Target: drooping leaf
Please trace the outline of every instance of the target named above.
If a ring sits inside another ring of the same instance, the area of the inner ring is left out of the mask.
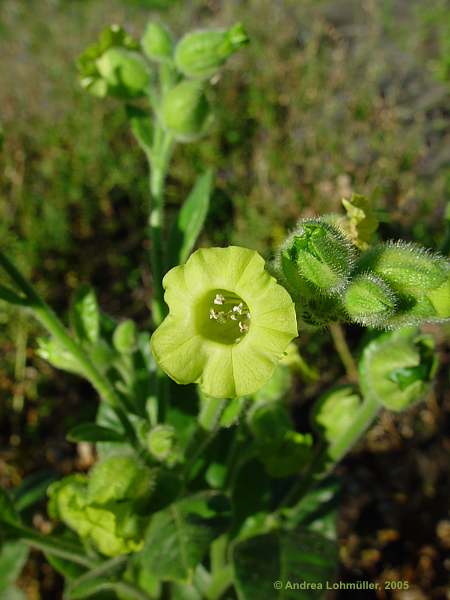
[[[96,568],[91,570],[69,583],[65,596],[70,600],[80,600],[88,597],[99,591],[109,589],[113,589],[113,585],[124,569],[126,565],[126,556],[121,556],[106,561]]]
[[[76,426],[69,431],[67,435],[68,441],[75,442],[87,441],[88,442],[126,442],[125,436],[115,430],[92,423],[84,423]]]
[[[172,504],[152,517],[147,534],[141,560],[144,568],[164,580],[179,581],[189,581],[196,566],[203,558],[213,540],[225,530],[229,516],[229,506],[225,496],[214,492],[201,492]]]
[[[50,471],[46,470],[44,471],[40,471],[25,478],[17,488],[13,491],[15,509],[20,512],[28,508],[46,496],[48,486],[57,478],[57,475]]]
[[[170,266],[184,263],[187,259],[192,250],[204,224],[209,208],[209,201],[212,189],[214,175],[212,170],[208,170],[207,172],[199,176],[192,190],[180,211],[177,219],[172,230],[169,244]]]
[[[305,528],[300,527],[292,531],[276,531],[246,539],[236,544],[233,550],[235,584],[240,600],[282,600],[287,599],[318,600],[326,596],[326,581],[333,581],[337,563],[337,547],[335,542],[326,538],[320,534]],[[315,584],[315,589],[291,589],[292,582],[307,582]]]
[[[7,287],[0,284],[0,299],[7,302],[11,304],[25,306],[29,305],[27,299],[19,295],[14,291]]]
[[[29,550],[27,546],[19,541],[12,541],[3,544],[0,549],[0,593],[4,591],[13,584],[19,575],[24,565],[28,555]]]
[[[149,155],[150,153],[153,141],[153,129],[151,119],[148,112],[133,105],[127,105],[126,109],[126,113],[130,123],[131,130],[136,140],[143,151]]]
[[[100,322],[99,308],[96,296],[94,291],[89,285],[82,285],[76,292],[71,306],[70,317],[72,325],[77,336],[82,341],[87,341],[93,343],[97,342],[99,334]]]
[[[16,526],[20,526],[20,519],[8,492],[2,488],[0,488],[0,521],[8,524]]]

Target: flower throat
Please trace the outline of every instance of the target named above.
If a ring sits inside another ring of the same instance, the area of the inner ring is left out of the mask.
[[[211,340],[226,344],[239,343],[248,332],[250,325],[250,312],[246,303],[238,295],[226,290],[218,289],[207,295],[206,299],[201,304],[200,310],[201,314],[198,323],[203,334]]]

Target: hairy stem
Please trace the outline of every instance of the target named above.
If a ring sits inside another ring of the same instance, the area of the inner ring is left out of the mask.
[[[358,371],[349,348],[341,325],[337,323],[332,323],[328,325],[336,350],[346,370],[347,376],[350,382],[356,383],[358,380]]]

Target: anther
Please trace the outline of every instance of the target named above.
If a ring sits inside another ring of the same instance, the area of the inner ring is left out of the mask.
[[[217,305],[223,305],[225,300],[224,296],[222,294],[218,293],[215,297],[213,302]]]

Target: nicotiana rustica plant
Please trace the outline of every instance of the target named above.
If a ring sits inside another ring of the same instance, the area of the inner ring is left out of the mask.
[[[433,382],[437,366],[433,337],[420,331],[419,325],[450,319],[450,278],[448,262],[443,256],[402,241],[383,242],[377,235],[378,215],[365,198],[358,196],[342,200],[346,215],[333,214],[301,220],[268,262],[254,250],[236,247],[194,249],[208,210],[214,175],[208,170],[199,177],[170,229],[165,224],[164,184],[175,144],[200,140],[211,127],[214,93],[210,83],[232,54],[249,41],[241,23],[224,30],[190,32],[177,42],[163,25],[151,21],[138,41],[117,25],[110,28],[78,60],[82,87],[99,98],[112,95],[125,109],[133,132],[149,163],[151,197],[148,222],[153,283],[152,332],[140,331],[132,320],[115,321],[101,311],[94,290],[82,285],[73,299],[67,328],[4,252],[0,252],[0,268],[9,282],[0,286],[0,299],[32,312],[50,335],[38,340],[39,354],[54,366],[86,378],[101,397],[96,422],[79,424],[68,433],[69,441],[95,443],[98,460],[88,473],[77,473],[51,483],[36,476],[0,496],[1,558],[15,574],[31,548],[42,549],[51,565],[66,577],[65,598],[173,599],[288,598],[282,582],[289,578],[317,584],[302,597],[323,598],[325,583],[335,578],[338,555],[335,524],[339,487],[333,469],[383,410],[402,411],[424,398]],[[296,377],[317,381],[317,373],[300,355],[302,331],[328,327],[346,370],[347,383],[323,392],[311,406],[310,432],[298,431],[288,403]],[[30,526],[28,508],[47,492],[53,532],[46,536]],[[341,325],[347,322],[369,328],[355,362],[347,346]],[[13,598],[13,587],[4,592]]]

